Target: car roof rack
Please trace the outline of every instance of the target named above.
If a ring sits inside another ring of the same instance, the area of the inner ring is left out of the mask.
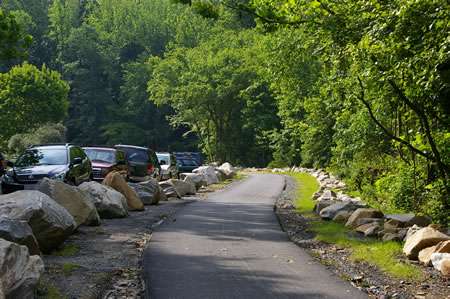
[[[46,143],[44,144],[37,144],[30,146],[30,148],[34,147],[49,146],[64,146],[68,147],[66,146],[76,145],[73,143]]]

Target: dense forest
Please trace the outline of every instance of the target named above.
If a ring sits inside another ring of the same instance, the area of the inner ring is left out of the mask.
[[[112,145],[120,143],[148,146],[156,150],[201,150],[210,161],[228,161],[235,165],[266,167],[304,166],[325,168],[343,178],[354,192],[386,211],[420,212],[444,223],[449,223],[450,107],[450,15],[448,2],[440,0],[343,0],[283,1],[263,0],[211,2],[196,0],[0,0],[0,147],[7,152],[18,152],[33,142],[66,141],[86,145]]]

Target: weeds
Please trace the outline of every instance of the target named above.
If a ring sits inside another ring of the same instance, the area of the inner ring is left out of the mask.
[[[75,246],[76,245],[71,245],[71,246],[63,248],[64,249],[58,250],[56,251],[51,254],[53,256],[62,256],[76,254],[78,250],[77,249]]]

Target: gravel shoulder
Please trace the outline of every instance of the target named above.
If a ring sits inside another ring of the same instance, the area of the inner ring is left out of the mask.
[[[45,270],[38,293],[39,298],[144,298],[145,291],[141,276],[142,252],[151,236],[154,228],[160,224],[170,215],[184,206],[205,198],[211,192],[219,192],[225,190],[229,185],[222,185],[198,194],[194,197],[161,202],[157,205],[147,206],[145,211],[131,212],[127,218],[103,220],[101,226],[93,227],[80,226],[77,232],[64,242],[61,249],[69,250],[69,254],[61,255],[56,254],[44,255]],[[397,281],[390,278],[378,269],[365,263],[355,262],[350,259],[350,253],[347,249],[317,241],[312,233],[307,231],[310,219],[295,212],[293,202],[297,185],[296,180],[288,176],[286,180],[286,187],[281,197],[277,200],[275,209],[282,228],[299,247],[309,253],[332,271],[349,280],[358,288],[375,298],[450,298],[450,282],[435,271],[418,266],[428,275],[429,279],[422,282]],[[231,185],[240,183],[236,180]]]

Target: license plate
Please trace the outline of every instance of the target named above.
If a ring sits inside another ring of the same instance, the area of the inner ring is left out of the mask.
[[[36,185],[32,184],[30,185],[24,185],[24,190],[34,190]]]

